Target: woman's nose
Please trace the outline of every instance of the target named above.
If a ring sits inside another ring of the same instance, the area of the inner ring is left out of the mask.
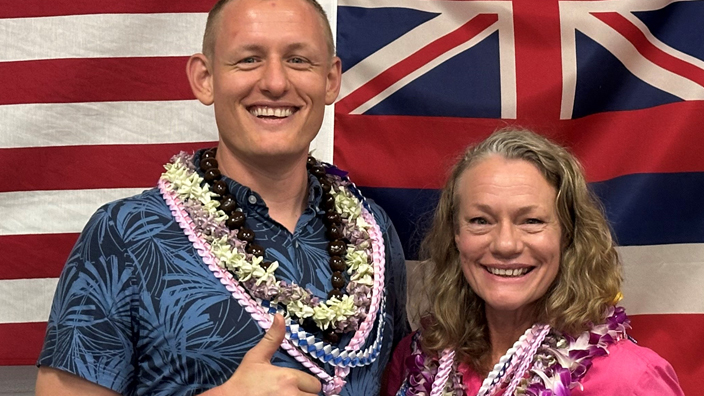
[[[514,257],[520,254],[523,248],[523,244],[520,232],[514,224],[506,222],[504,223],[500,223],[494,233],[491,245],[492,253],[498,256],[508,258]]]

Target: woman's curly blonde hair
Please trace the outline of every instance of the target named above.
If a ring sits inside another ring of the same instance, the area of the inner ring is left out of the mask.
[[[459,255],[454,239],[457,228],[458,195],[456,191],[458,179],[471,166],[487,156],[498,155],[508,159],[518,159],[527,161],[534,165],[557,191],[555,203],[562,232],[562,246],[560,268],[556,278],[544,296],[535,303],[536,321],[549,324],[555,329],[572,335],[585,330],[592,323],[601,323],[608,306],[613,305],[622,281],[621,267],[610,229],[599,202],[587,185],[581,165],[566,149],[530,131],[513,129],[505,129],[495,133],[479,144],[469,147],[454,167],[440,197],[431,228],[421,246],[420,266],[423,276],[423,291],[426,295],[428,305],[421,307],[419,313],[423,334],[422,347],[431,354],[437,354],[445,348],[455,349],[458,358],[470,364],[480,373],[489,371],[484,362],[490,351],[490,347],[483,300],[473,292],[463,275]]]

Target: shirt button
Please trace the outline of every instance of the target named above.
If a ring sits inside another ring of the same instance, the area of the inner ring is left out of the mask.
[[[257,199],[254,195],[250,195],[248,198],[248,202],[251,204],[255,204],[257,203]]]

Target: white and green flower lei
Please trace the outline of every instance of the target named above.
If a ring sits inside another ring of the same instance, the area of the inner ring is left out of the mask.
[[[183,203],[199,235],[216,258],[220,267],[231,272],[250,294],[257,298],[285,306],[288,313],[301,321],[310,317],[322,331],[331,327],[343,332],[356,329],[360,321],[366,314],[370,301],[371,291],[374,281],[374,268],[371,257],[371,244],[368,231],[370,226],[362,217],[362,203],[347,187],[351,184],[341,177],[330,174],[326,175],[332,186],[330,193],[335,199],[334,211],[343,219],[345,237],[350,241],[344,258],[350,280],[347,286],[347,294],[340,298],[334,297],[322,302],[308,290],[296,285],[277,280],[274,273],[279,264],[275,260],[266,270],[260,265],[264,258],[246,253],[244,247],[246,243],[238,239],[235,232],[230,231],[225,224],[228,215],[218,208],[220,203],[208,184],[195,170],[192,155],[181,153],[173,158],[171,162],[165,165],[165,171],[160,178],[168,183],[166,188],[174,193]]]

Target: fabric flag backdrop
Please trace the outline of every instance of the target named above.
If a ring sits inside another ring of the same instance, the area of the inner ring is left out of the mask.
[[[328,117],[316,145],[316,154],[349,170],[355,182],[387,209],[402,237],[409,259],[416,259],[417,245],[449,166],[467,144],[478,141],[499,127],[517,125],[534,129],[570,147],[583,162],[590,182],[603,200],[618,241],[626,272],[623,303],[631,314],[634,337],[672,362],[687,394],[695,394],[704,384],[704,287],[704,204],[704,141],[704,1],[564,1],[546,0],[524,1],[341,0],[324,2],[337,29],[338,51],[344,66],[343,89],[333,117]],[[184,72],[187,56],[198,51],[206,13],[215,0],[118,0],[106,3],[88,0],[0,0],[0,317],[0,366],[33,365],[41,347],[52,294],[63,263],[86,220],[100,204],[153,187],[163,165],[174,152],[209,146],[217,137],[211,110],[193,99]]]
[[[704,287],[704,206],[701,198],[704,192],[704,1],[482,1],[340,0],[337,15],[339,51],[344,63],[343,91],[336,105],[334,158],[341,167],[350,169],[356,181],[389,212],[407,245],[407,257],[413,258],[416,247],[449,166],[468,143],[478,141],[500,127],[517,125],[534,129],[570,147],[583,162],[590,182],[602,199],[619,243],[626,274],[623,303],[632,316],[633,336],[672,362],[687,394],[698,394],[704,383]]]

